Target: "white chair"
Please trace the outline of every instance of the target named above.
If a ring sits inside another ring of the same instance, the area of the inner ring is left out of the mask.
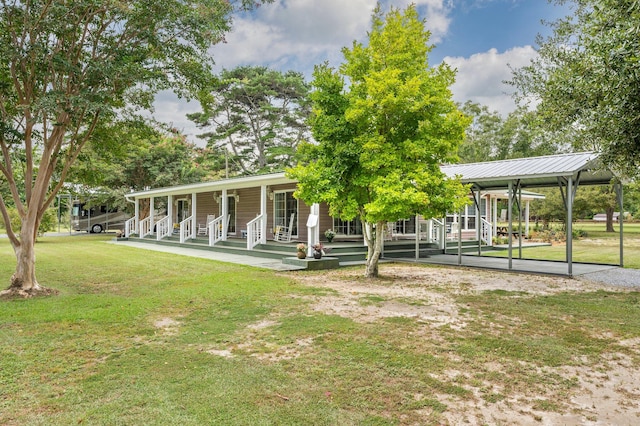
[[[208,229],[210,222],[211,222],[215,219],[215,215],[209,214],[207,216],[206,223],[204,224],[199,223],[197,227],[197,235],[201,235],[206,236],[208,235]]]
[[[276,226],[274,230],[274,241],[286,242],[290,242],[291,240],[294,222],[295,217],[295,213],[292,213],[290,217],[289,226]]]

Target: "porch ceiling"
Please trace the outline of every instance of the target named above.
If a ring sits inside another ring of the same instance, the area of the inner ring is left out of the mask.
[[[477,163],[450,165],[442,166],[441,170],[448,176],[453,177],[459,174],[463,183],[472,184],[478,189],[485,190],[505,188],[511,182],[519,180],[522,188],[553,187],[558,186],[558,178],[576,178],[580,173],[580,185],[597,185],[610,183],[614,176],[612,172],[602,168],[598,153],[588,152],[547,156]]]

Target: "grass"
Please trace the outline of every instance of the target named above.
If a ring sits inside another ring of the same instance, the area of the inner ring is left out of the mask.
[[[607,234],[604,223],[579,222],[574,224],[574,229],[585,230],[588,236],[573,240],[573,261],[577,262],[609,264],[616,265],[620,264],[620,250],[619,229],[617,223],[614,227],[616,232]],[[628,268],[640,269],[640,223],[624,223],[624,266]],[[566,247],[564,243],[556,244],[551,246],[531,247],[522,247],[522,257],[528,259],[566,261]],[[483,255],[502,257],[508,257],[507,250],[489,252],[483,252]],[[516,240],[513,244],[513,255],[515,259],[518,255],[518,245]]]
[[[39,282],[60,291],[58,296],[33,300],[0,301],[0,425],[93,424],[197,425],[202,424],[259,425],[440,424],[452,397],[466,402],[475,398],[469,387],[481,388],[481,398],[492,403],[536,391],[547,398],[531,400],[542,411],[560,411],[577,381],[548,372],[545,367],[582,364],[595,365],[612,352],[634,353],[618,344],[618,339],[640,338],[640,298],[637,292],[601,292],[533,296],[520,292],[498,291],[453,296],[468,325],[464,330],[444,326],[434,330],[415,318],[392,318],[367,324],[318,312],[310,308],[310,299],[332,293],[296,283],[293,275],[107,244],[104,236],[44,238],[37,244]],[[0,276],[9,277],[14,267],[12,250],[6,241],[0,241]],[[382,296],[363,295],[360,304],[373,307],[386,301]],[[496,371],[485,368],[487,363],[497,363],[504,367]]]

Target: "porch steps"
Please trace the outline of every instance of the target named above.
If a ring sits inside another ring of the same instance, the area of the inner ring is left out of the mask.
[[[159,241],[152,237],[145,238],[140,241],[169,246],[179,245],[185,247],[224,253],[228,253],[240,255],[244,255],[274,259],[281,259],[285,257],[295,256],[296,252],[295,245],[280,247],[273,247],[269,245],[259,245],[253,250],[246,250],[246,240],[234,240],[222,241],[213,246],[209,246],[208,239],[204,238],[189,240],[181,245],[178,237],[171,236]]]
[[[461,245],[461,249],[462,253],[478,253],[478,240],[463,240]],[[445,252],[449,254],[456,253],[458,252],[458,241],[446,241],[446,248]],[[483,245],[481,249],[483,251],[488,251],[493,250],[493,246],[487,246]]]

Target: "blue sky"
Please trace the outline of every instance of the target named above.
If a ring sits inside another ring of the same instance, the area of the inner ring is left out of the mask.
[[[502,84],[512,76],[509,66],[516,68],[526,65],[535,55],[537,33],[547,34],[550,30],[540,20],[554,20],[569,13],[569,9],[549,3],[545,0],[380,0],[384,11],[391,6],[402,8],[414,2],[432,35],[431,42],[436,46],[429,56],[430,64],[435,65],[445,61],[458,70],[456,82],[451,88],[456,101],[463,102],[470,100],[486,105],[491,109],[505,115],[514,109],[515,105],[509,94],[509,86]],[[335,66],[342,62],[341,47],[350,46],[353,40],[366,41],[376,0],[277,0],[272,4],[266,5],[251,13],[235,16],[233,31],[226,37],[227,43],[213,47],[210,52],[216,61],[217,71],[241,65],[263,65],[284,71],[291,69],[302,73],[309,78],[314,65],[326,61]],[[187,103],[168,93],[161,93],[157,99],[155,117],[180,129],[196,143],[198,130],[184,117],[187,113],[201,110],[197,102]]]

